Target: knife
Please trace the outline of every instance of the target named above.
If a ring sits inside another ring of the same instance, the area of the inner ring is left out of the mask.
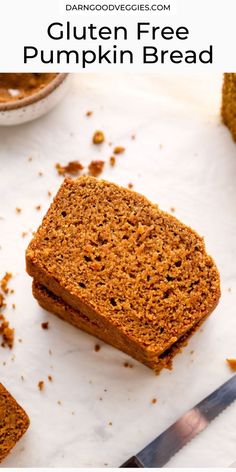
[[[121,467],[125,468],[140,467],[163,467],[171,458],[176,453],[199,433],[205,429],[211,421],[215,418],[236,399],[236,374],[233,377],[204,399],[193,408],[187,412],[176,422],[137,454],[126,461]]]

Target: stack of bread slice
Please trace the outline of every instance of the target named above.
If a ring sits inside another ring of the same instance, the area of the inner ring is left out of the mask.
[[[27,271],[33,278],[33,294],[41,306],[77,327],[82,329],[119,349],[158,372],[164,367],[170,368],[173,358],[187,342],[190,337],[217,305],[220,295],[220,283],[218,271],[211,257],[207,255],[203,239],[191,229],[180,222],[174,217],[162,211],[140,194],[113,184],[90,177],[81,177],[75,180],[66,179],[62,185],[27,250],[26,257]]]

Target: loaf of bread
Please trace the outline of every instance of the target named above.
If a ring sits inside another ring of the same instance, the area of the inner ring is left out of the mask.
[[[236,73],[224,73],[224,80],[222,94],[222,118],[224,123],[230,130],[234,140],[236,141]]]
[[[27,249],[26,259],[27,271],[36,281],[68,306],[87,317],[90,323],[96,323],[107,332],[107,343],[117,334],[118,338],[123,340],[119,347],[148,365],[157,366],[161,356],[205,319],[215,307],[220,297],[220,284],[218,271],[211,257],[207,255],[203,240],[193,230],[181,223],[174,217],[160,210],[144,197],[135,192],[104,181],[99,181],[91,177],[82,177],[76,180],[65,179],[41,225]]]
[[[29,425],[29,419],[27,415],[23,409],[19,405],[16,401],[5,388],[1,383],[0,386],[0,462],[8,455],[11,450],[26,431]]]

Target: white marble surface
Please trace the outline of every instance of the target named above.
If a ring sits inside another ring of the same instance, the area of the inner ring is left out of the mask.
[[[118,466],[165,429],[185,411],[231,376],[225,361],[226,357],[236,357],[236,271],[235,267],[236,245],[236,148],[226,128],[221,125],[219,116],[221,76],[153,76],[85,75],[75,76],[72,91],[57,108],[46,116],[30,124],[0,130],[0,259],[1,275],[7,270],[15,273],[11,284],[16,293],[10,296],[7,314],[16,331],[15,350],[0,349],[0,379],[25,408],[31,419],[31,428],[2,466],[9,467],[79,467]],[[205,325],[203,331],[196,334],[183,354],[176,358],[173,372],[165,371],[158,378],[148,369],[133,360],[133,369],[123,368],[126,355],[102,343],[100,352],[94,352],[95,339],[79,331],[39,308],[31,295],[31,281],[25,272],[24,252],[30,237],[22,238],[21,232],[36,229],[49,204],[48,190],[55,193],[61,181],[54,168],[55,163],[78,159],[85,164],[94,158],[108,159],[112,150],[107,143],[96,149],[91,143],[91,136],[96,129],[104,129],[107,140],[126,147],[126,153],[117,158],[117,164],[115,168],[106,167],[103,177],[124,185],[133,182],[135,189],[143,193],[166,210],[175,207],[177,216],[204,236],[209,253],[213,255],[221,272],[222,284],[222,297],[218,307]],[[236,403],[211,424],[208,429],[176,455],[169,463],[170,467],[225,467],[236,460]],[[38,380],[45,380],[45,391],[40,392],[37,387]],[[41,321],[50,322],[50,330],[41,330]],[[91,118],[85,117],[86,110],[94,110]],[[22,214],[16,214],[14,207],[22,207]],[[53,383],[47,381],[47,375],[53,375]],[[159,401],[154,405],[150,402],[154,397]],[[36,211],[35,206],[41,204],[42,210]],[[132,133],[136,133],[136,140],[131,140]],[[10,306],[16,302],[15,312]]]

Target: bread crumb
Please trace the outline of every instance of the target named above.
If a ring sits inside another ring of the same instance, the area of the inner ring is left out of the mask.
[[[16,304],[14,303],[13,302],[12,307],[15,311],[16,307]]]
[[[74,175],[78,175],[83,169],[84,168],[82,164],[77,160],[73,161],[71,161],[65,166],[60,165],[62,164],[57,163],[56,166],[55,166],[59,175],[63,175],[64,176],[66,174]]]
[[[5,306],[4,299],[5,301],[3,294],[0,293],[0,308],[3,308]]]
[[[45,382],[41,380],[41,381],[38,382],[38,388],[41,392],[42,391],[44,390],[44,385],[45,387],[44,383]]]
[[[170,210],[172,213],[175,213],[176,210],[175,207],[171,207]]]
[[[47,330],[49,329],[49,322],[42,322],[41,325],[42,329]]]
[[[28,158],[28,162],[31,162],[33,158],[31,157],[33,156],[29,156]]]
[[[41,171],[39,171],[38,174],[38,176],[41,176],[39,177],[43,176],[43,172]]]
[[[132,136],[131,134],[131,139],[134,140],[136,139],[136,135],[134,133]]]
[[[230,368],[233,372],[236,372],[236,359],[232,358],[228,359],[226,359],[227,362]]]
[[[111,421],[107,424],[110,426],[112,426],[112,422]]]
[[[95,145],[103,143],[105,139],[105,136],[103,132],[101,131],[96,131],[93,136],[93,144],[95,144]]]
[[[133,365],[127,361],[126,362],[125,361],[123,365],[125,366],[123,367],[129,368],[133,368]]]
[[[93,115],[93,111],[90,111],[90,110],[86,112],[86,116],[89,117]]]
[[[23,232],[22,233],[22,238],[26,237],[28,234],[29,233],[25,231]]]
[[[17,214],[20,214],[22,211],[22,209],[18,207],[16,207],[15,210]]]
[[[41,205],[38,205],[34,208],[38,211],[42,210],[41,209]]]
[[[156,404],[157,403],[157,399],[155,398],[153,398],[151,402],[152,404]]]
[[[99,352],[101,348],[102,347],[98,344],[96,344],[94,348],[95,352]]]
[[[14,329],[9,326],[9,323],[5,316],[0,311],[0,336],[2,337],[2,341],[1,346],[5,348],[6,346],[12,349],[14,342]],[[9,292],[8,283],[11,278],[12,278],[12,274],[8,272],[6,272],[4,277],[1,279],[0,284],[0,288],[2,292],[1,294],[0,292],[0,309],[6,308],[5,297],[4,295],[7,295]],[[14,291],[10,290],[10,294]]]
[[[21,380],[24,381],[25,380],[23,375],[21,375]]]
[[[57,402],[58,405],[61,405],[61,401],[59,399]]]
[[[4,347],[6,346],[12,349],[14,344],[14,329],[9,326],[9,322],[7,321],[3,315],[0,315],[1,322],[0,327],[0,335],[1,335],[3,340],[1,346]]]
[[[115,166],[116,162],[116,160],[115,156],[111,156],[109,162],[110,160],[110,164],[112,167]]]
[[[48,375],[48,379],[51,383],[53,380],[53,379],[51,375]]]
[[[130,182],[129,184],[128,182],[128,188],[131,189],[132,189],[134,185]]]
[[[89,171],[89,175],[96,177],[101,174],[104,168],[105,162],[101,160],[95,160],[90,162],[88,169]]]
[[[125,152],[125,147],[120,146],[116,146],[113,151],[115,155],[116,154],[117,156],[117,154],[121,154]]]
[[[231,292],[231,288],[228,288],[228,292]]]
[[[8,283],[11,278],[12,278],[12,274],[8,272],[6,272],[4,277],[1,279],[0,284],[1,290],[5,293],[3,294],[8,294],[9,292]]]
[[[48,196],[49,197],[53,196],[52,195],[51,191],[49,191],[47,192]]]

